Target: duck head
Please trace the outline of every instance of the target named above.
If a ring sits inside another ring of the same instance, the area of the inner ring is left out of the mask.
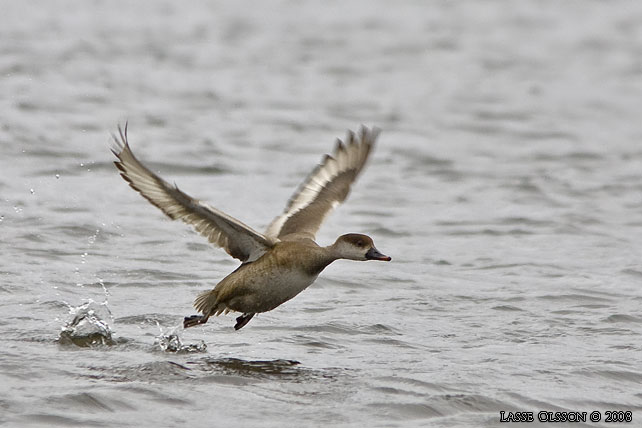
[[[379,252],[374,245],[373,241],[369,236],[361,234],[352,233],[340,236],[332,246],[337,254],[338,258],[362,261],[373,260],[386,261],[390,261],[391,257],[385,255]]]

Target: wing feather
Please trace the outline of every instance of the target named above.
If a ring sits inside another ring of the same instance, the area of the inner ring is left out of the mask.
[[[348,131],[345,143],[337,138],[333,154],[324,156],[321,163],[313,170],[298,188],[289,200],[283,213],[272,221],[266,232],[267,237],[282,239],[314,238],[322,222],[333,209],[345,200],[349,193],[351,186],[363,168],[380,132],[378,128],[369,129],[362,126],[358,135]]]
[[[129,146],[127,138],[127,125],[124,131],[119,127],[119,137],[113,136],[116,145],[112,151],[119,160],[114,162],[116,166],[121,172],[121,176],[128,182],[130,186],[169,217],[173,219],[179,219],[192,226],[213,244],[222,248],[233,257],[245,262],[254,261],[275,245],[278,239],[266,237],[243,223],[219,210],[191,197],[182,191],[175,185],[171,185],[143,165],[134,155]]]

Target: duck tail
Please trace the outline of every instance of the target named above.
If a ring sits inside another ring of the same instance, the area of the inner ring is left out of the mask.
[[[204,315],[193,315],[184,318],[183,327],[187,328],[206,323],[210,316],[214,314],[217,303],[217,294],[219,293],[213,290],[204,292],[197,296],[194,305],[197,310]],[[219,311],[216,315],[218,315]]]
[[[214,289],[209,291],[204,292],[198,295],[194,303],[194,307],[205,316],[218,315],[226,309],[226,305],[218,303],[218,290]]]

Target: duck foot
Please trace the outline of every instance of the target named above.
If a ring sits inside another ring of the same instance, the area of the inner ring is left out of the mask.
[[[235,330],[238,330],[245,326],[252,318],[255,314],[256,313],[246,313],[236,318],[237,323],[234,325]]]
[[[187,328],[206,323],[209,317],[210,316],[198,315],[194,315],[186,317],[185,316],[183,324],[184,328]]]

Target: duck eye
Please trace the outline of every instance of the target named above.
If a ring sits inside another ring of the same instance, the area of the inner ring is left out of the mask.
[[[363,247],[364,245],[363,241],[360,241],[360,240],[356,242],[356,245],[359,247]]]

